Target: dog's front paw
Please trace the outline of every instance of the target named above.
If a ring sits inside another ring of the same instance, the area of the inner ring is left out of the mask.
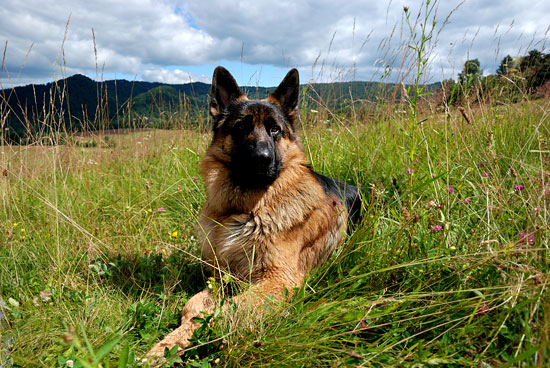
[[[152,347],[150,351],[141,359],[142,363],[146,363],[151,367],[157,367],[167,362],[174,362],[178,360],[180,355],[183,354],[184,348],[189,345],[188,339],[192,336],[193,329],[188,328],[184,325],[173,331],[162,340]]]
[[[141,359],[141,363],[145,364],[149,367],[159,367],[165,363],[170,363],[181,362],[180,356],[184,349],[177,345],[171,345],[163,340],[157,344]]]

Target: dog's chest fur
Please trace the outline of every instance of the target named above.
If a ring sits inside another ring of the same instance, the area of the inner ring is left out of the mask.
[[[298,285],[308,271],[328,258],[345,233],[347,212],[336,196],[328,196],[317,182],[307,167],[300,165],[294,165],[283,173],[267,190],[247,193],[222,193],[223,190],[238,190],[228,186],[223,176],[224,170],[218,170],[214,167],[209,167],[208,173],[205,177],[208,198],[199,221],[200,230],[204,235],[202,247],[203,259],[215,266],[221,268],[242,280],[254,282],[269,277],[270,273],[285,274],[289,278],[283,282],[292,285]],[[236,198],[233,203],[223,202],[221,198]],[[302,180],[295,180],[296,175],[300,176]]]

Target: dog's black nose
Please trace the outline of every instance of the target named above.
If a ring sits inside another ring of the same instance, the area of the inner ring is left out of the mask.
[[[256,147],[251,157],[255,165],[265,167],[263,166],[268,166],[271,164],[272,160],[272,156],[271,151],[268,146],[266,142],[260,142]]]

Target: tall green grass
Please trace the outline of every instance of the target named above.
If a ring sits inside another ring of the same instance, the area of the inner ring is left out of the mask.
[[[452,366],[547,364],[550,297],[547,290],[549,194],[548,101],[538,101],[473,110],[470,125],[459,112],[429,116],[422,128],[426,143],[409,166],[406,139],[396,123],[409,121],[406,114],[395,113],[391,121],[336,121],[313,126],[304,121],[302,140],[314,169],[362,186],[367,200],[364,223],[291,301],[266,314],[256,325],[235,326],[231,317],[218,317],[206,339],[224,338],[223,350],[201,354],[193,352],[198,358],[229,366],[259,365],[288,366],[350,365],[383,366],[445,365]],[[8,175],[2,177],[0,276],[2,303],[2,357],[4,366],[64,366],[66,360],[91,356],[89,352],[122,335],[101,364],[118,361],[126,345],[137,357],[178,323],[177,314],[188,297],[205,286],[193,229],[205,193],[197,174],[197,164],[210,136],[197,131],[150,131],[112,137],[114,147],[44,146],[2,146],[4,164]],[[73,342],[85,336],[91,346],[78,349]]]
[[[302,101],[300,120],[302,143],[314,170],[362,187],[366,202],[363,221],[323,267],[316,270],[288,302],[267,306],[260,318],[244,318],[234,311],[207,316],[183,359],[189,366],[299,366],[448,367],[547,366],[550,360],[549,226],[550,216],[550,102],[546,99],[532,100],[525,94],[516,102],[492,104],[489,99],[467,104],[461,109],[436,105],[436,99],[423,94],[422,84],[431,46],[433,3],[427,2],[416,21],[406,15],[404,29],[411,33],[403,63],[416,75],[412,88],[401,95],[408,99],[375,104],[350,103],[350,108],[332,112],[323,101]],[[134,359],[143,355],[156,341],[179,324],[179,313],[189,297],[206,286],[208,275],[203,276],[194,226],[206,193],[196,167],[211,138],[205,129],[148,130],[117,133],[100,132],[26,145],[0,144],[0,366],[117,367],[138,366]]]

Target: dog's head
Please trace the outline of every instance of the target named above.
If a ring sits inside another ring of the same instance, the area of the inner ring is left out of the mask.
[[[296,139],[294,125],[296,119],[299,90],[299,75],[296,69],[291,69],[276,90],[264,100],[250,100],[243,94],[232,75],[224,67],[217,67],[213,73],[210,109],[210,114],[213,119],[213,128],[214,134],[213,145],[217,145],[223,153],[223,162],[227,167],[234,185],[245,189],[254,189],[265,188],[275,181],[279,176],[284,159],[284,147]]]

